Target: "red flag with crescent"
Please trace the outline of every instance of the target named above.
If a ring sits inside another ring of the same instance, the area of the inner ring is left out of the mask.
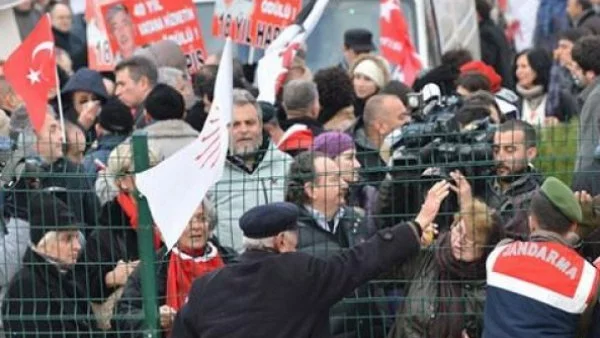
[[[55,87],[57,83],[55,51],[54,46],[54,39],[52,33],[50,20],[48,15],[44,15],[39,21],[34,29],[18,48],[9,56],[4,67],[5,75],[6,79],[12,86],[14,90],[22,99],[25,105],[33,127],[38,133],[43,126],[47,111],[48,98],[50,90]]]

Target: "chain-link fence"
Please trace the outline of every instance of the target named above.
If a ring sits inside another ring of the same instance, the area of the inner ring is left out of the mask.
[[[527,233],[527,221],[518,217],[543,176],[557,176],[570,185],[573,181],[578,126],[575,120],[571,124],[538,130],[537,152],[528,166],[506,181],[498,181],[498,155],[504,146],[492,139],[480,140],[490,149],[489,157],[479,164],[460,156],[447,163],[411,163],[406,150],[393,149],[387,155],[365,151],[356,153],[359,160],[374,155],[389,159],[383,166],[364,166],[345,171],[342,158],[302,153],[293,158],[265,141],[251,157],[229,157],[221,180],[211,189],[208,200],[199,207],[174,250],[168,253],[162,245],[146,201],[135,191],[135,175],[165,159],[165,143],[182,136],[149,140],[140,132],[114,149],[105,160],[78,156],[70,144],[65,147],[43,144],[43,139],[19,139],[25,143],[17,149],[32,149],[31,153],[16,151],[9,156],[2,175],[4,187],[2,193],[3,225],[0,272],[3,333],[8,337],[166,337],[175,314],[182,305],[193,279],[233,262],[245,245],[237,222],[244,212],[257,205],[286,200],[297,204],[303,210],[300,222],[298,250],[324,259],[365,241],[378,230],[413,218],[419,210],[427,188],[438,179],[447,179],[458,187],[457,194],[448,200],[436,221],[440,233],[420,254],[401,266],[390,266],[389,271],[355,290],[332,308],[330,315],[331,330],[336,336],[351,337],[434,337],[457,331],[476,338],[481,334],[485,287],[485,257],[502,236],[494,231],[496,226],[522,236]],[[449,173],[461,168],[477,200],[462,203],[460,186]],[[588,232],[578,234],[585,240],[595,227],[595,212],[592,207],[587,215]],[[201,262],[199,267],[189,268],[182,257]],[[516,181],[524,190],[508,195]],[[462,236],[458,247],[453,244],[453,236]],[[481,164],[488,170],[480,172],[472,169]],[[587,256],[594,256],[594,248],[587,246]],[[361,181],[353,170],[370,179]]]

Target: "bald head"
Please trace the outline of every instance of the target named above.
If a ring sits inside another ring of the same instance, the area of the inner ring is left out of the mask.
[[[385,137],[394,130],[410,122],[411,117],[401,100],[396,95],[383,94],[379,94],[370,98],[367,102],[365,106],[363,118],[367,136],[371,142],[373,146],[380,147]]]

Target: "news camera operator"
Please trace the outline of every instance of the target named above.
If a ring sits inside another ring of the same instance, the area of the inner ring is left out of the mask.
[[[381,185],[376,214],[382,215],[377,221],[379,227],[388,227],[418,211],[420,198],[429,187],[428,178],[437,179],[441,177],[448,178],[450,172],[458,170],[469,177],[486,177],[493,169],[491,138],[492,140],[494,124],[490,118],[490,108],[482,105],[464,105],[458,97],[450,96],[442,97],[436,85],[425,87],[422,93],[411,95],[409,101],[413,114],[413,123],[394,131],[386,141],[392,149],[392,155],[388,163],[389,174]],[[456,198],[450,198],[442,208],[442,216],[437,221],[443,231],[451,222],[450,216],[457,208]],[[479,197],[485,195],[486,184],[480,180],[472,184]],[[405,196],[417,196],[413,199],[406,199]]]
[[[499,212],[503,219],[503,223],[511,232],[526,233],[527,227],[526,218],[511,221],[519,210],[526,210],[529,197],[541,185],[542,178],[532,164],[537,155],[537,137],[535,129],[526,122],[510,120],[499,125],[492,123],[489,114],[489,108],[464,105],[454,97],[440,97],[433,89],[434,100],[430,98],[432,90],[425,89],[411,104],[415,112],[414,120],[418,121],[402,128],[399,132],[392,133],[396,138],[388,142],[392,143],[393,154],[388,164],[391,173],[381,185],[379,199],[375,213],[380,215],[377,221],[378,227],[388,227],[413,215],[418,208],[418,202],[428,187],[428,178],[448,177],[448,173],[458,169],[472,182],[474,195]],[[442,231],[449,225],[450,219],[444,212],[451,214],[457,207],[456,198],[449,198],[442,207],[441,218],[437,220]],[[407,199],[406,196],[417,196],[413,199]]]

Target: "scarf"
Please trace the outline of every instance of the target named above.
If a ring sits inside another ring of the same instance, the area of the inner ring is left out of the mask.
[[[120,206],[129,220],[130,225],[132,229],[137,231],[139,224],[139,217],[137,207],[135,203],[133,198],[128,194],[121,192],[116,197],[117,202]],[[154,226],[154,247],[157,251],[162,245],[160,233]]]
[[[225,265],[217,250],[212,244],[208,242],[205,249],[202,253],[198,252],[193,256],[187,254],[181,251],[176,247],[173,248],[169,260],[167,275],[166,300],[166,304],[177,311],[184,305],[194,280]]]
[[[441,235],[437,241],[435,253],[435,258],[439,271],[439,284],[438,297],[440,300],[437,312],[443,315],[433,324],[432,337],[447,338],[460,338],[466,322],[464,303],[462,296],[462,284],[471,281],[478,281],[485,280],[486,274],[485,258],[482,258],[475,262],[469,263],[458,260],[452,255],[450,235],[450,231]]]
[[[517,93],[526,101],[529,103],[532,109],[537,109],[543,100],[544,96],[544,88],[540,85],[536,85],[528,89],[525,88],[517,84],[516,89]]]

